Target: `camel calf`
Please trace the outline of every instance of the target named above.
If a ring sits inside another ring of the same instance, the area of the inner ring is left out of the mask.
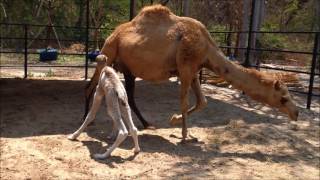
[[[133,123],[131,115],[131,111],[127,99],[127,95],[125,89],[122,84],[118,76],[114,70],[110,67],[106,67],[102,69],[99,80],[94,97],[92,107],[86,117],[84,122],[79,129],[72,134],[68,136],[68,139],[75,140],[86,127],[89,123],[93,121],[99,108],[101,104],[102,99],[104,96],[106,101],[107,107],[107,111],[109,115],[113,120],[114,126],[112,126],[118,130],[118,134],[114,143],[105,153],[101,154],[95,154],[93,158],[99,159],[103,159],[109,157],[113,150],[117,147],[124,141],[128,134],[128,131],[123,121],[123,118],[126,124],[129,128],[129,131],[133,139],[135,147],[134,148],[134,152],[137,153],[141,150],[138,143],[137,129]],[[100,55],[96,58],[105,58],[104,55]]]

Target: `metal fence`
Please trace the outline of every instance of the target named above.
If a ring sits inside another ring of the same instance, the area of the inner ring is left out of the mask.
[[[101,30],[105,30],[111,32],[112,29],[103,28],[87,27],[63,26],[57,26],[28,24],[10,23],[0,23],[0,28],[8,30],[12,27],[16,29],[22,29],[24,36],[20,37],[5,36],[7,37],[0,36],[1,42],[13,40],[20,42],[17,44],[23,44],[23,47],[15,47],[17,48],[9,47],[5,47],[1,44],[0,54],[19,54],[23,55],[24,78],[28,77],[29,68],[38,67],[42,67],[65,68],[63,67],[72,68],[83,68],[86,80],[88,77],[88,68],[95,66],[89,65],[88,54],[90,52],[89,48],[90,44],[97,41],[89,40],[89,31],[98,29]],[[83,61],[76,63],[69,64],[65,65],[58,64],[44,63],[40,64],[34,63],[28,55],[34,55],[39,56],[40,53],[37,51],[40,47],[45,48],[43,44],[44,41],[56,41],[60,48],[61,48],[60,42],[65,44],[68,43],[77,43],[84,44],[85,48],[83,52],[65,52],[60,49],[58,53],[59,55],[72,56],[79,56],[83,57]],[[31,37],[30,32],[30,28],[53,28],[57,29],[62,28],[67,31],[71,31],[75,30],[79,31],[85,31],[85,37],[79,38],[70,38],[66,39],[35,37]],[[13,68],[21,67],[21,64],[11,63],[12,64],[5,63],[1,63],[0,67]],[[29,47],[31,41],[36,46]],[[105,41],[99,40],[100,45]]]
[[[245,60],[243,65],[247,67],[255,67],[259,69],[270,69],[280,71],[284,71],[305,74],[309,75],[309,81],[308,92],[290,90],[298,93],[307,94],[307,106],[306,108],[310,109],[311,102],[313,97],[319,97],[320,95],[313,93],[314,83],[315,76],[320,76],[320,72],[316,72],[316,63],[319,59],[319,47],[320,31],[311,31],[307,32],[295,31],[252,31],[252,24],[254,13],[254,8],[251,8],[251,14],[249,31],[221,31],[209,32],[212,34],[217,34],[248,33],[247,40],[247,47],[220,46],[220,48],[225,49],[237,49],[245,51]],[[89,65],[88,55],[89,51],[89,44],[93,42],[93,41],[89,39],[89,31],[97,29],[104,30],[112,31],[112,29],[89,27],[88,20],[86,26],[86,27],[58,26],[38,25],[30,24],[4,23],[0,23],[1,29],[6,29],[10,26],[14,26],[23,29],[24,33],[24,37],[0,37],[1,41],[8,40],[19,40],[23,42],[23,48],[18,51],[16,50],[1,48],[0,53],[23,54],[24,79],[28,77],[28,68],[33,67],[58,67],[79,68],[83,68],[84,72],[84,79],[88,79],[88,68],[93,67]],[[64,42],[81,42],[85,44],[85,48],[84,52],[80,53],[70,53],[64,52],[58,53],[62,55],[80,56],[84,59],[81,63],[74,65],[50,65],[52,64],[44,65],[30,64],[29,60],[28,55],[33,54],[37,55],[40,54],[32,49],[28,48],[28,43],[31,41],[41,41],[54,40],[56,39],[40,38],[34,37],[30,37],[29,29],[33,27],[55,28],[74,29],[81,30],[85,31],[85,37],[81,39],[59,39],[59,41]],[[251,47],[251,39],[253,35],[258,34],[306,34],[313,35],[313,51],[302,51],[282,50],[276,49],[254,48]],[[278,68],[263,66],[259,64],[255,65],[250,65],[250,56],[255,52],[267,52],[290,53],[311,55],[312,57],[310,71],[292,70],[293,69]],[[0,67],[7,67],[9,68],[20,67],[23,65],[6,65],[0,64]],[[87,8],[87,19],[90,14]],[[130,12],[130,19],[132,18],[133,14]],[[256,7],[253,4],[252,7]]]
[[[290,89],[290,91],[298,93],[307,95],[307,108],[310,109],[311,101],[313,96],[316,97],[320,97],[320,94],[313,94],[314,82],[315,76],[320,76],[320,72],[316,72],[316,66],[317,60],[319,63],[319,57],[320,53],[319,51],[320,35],[320,31],[308,31],[310,32],[304,31],[223,31],[217,32],[209,32],[212,34],[223,33],[221,34],[239,33],[248,33],[248,42],[247,47],[220,46],[219,47],[223,49],[236,49],[245,51],[245,60],[243,64],[246,67],[253,67],[259,69],[265,69],[281,71],[296,73],[301,74],[305,74],[309,75],[309,81],[308,92],[299,91]],[[254,33],[275,34],[306,34],[313,35],[313,51],[304,51],[284,50],[275,49],[257,48],[250,48],[250,38]],[[266,52],[289,53],[300,54],[311,55],[312,57],[310,71],[295,70],[293,69],[280,68],[264,66],[259,63],[256,65],[251,65],[250,60],[251,54],[255,52]]]

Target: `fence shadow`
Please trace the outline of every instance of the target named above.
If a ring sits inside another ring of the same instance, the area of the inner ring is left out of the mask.
[[[1,101],[0,105],[1,111],[1,137],[9,137],[14,138],[45,135],[60,134],[69,134],[79,127],[83,120],[84,104],[84,90],[86,83],[85,81],[42,80],[0,79],[1,90],[0,88]],[[174,82],[165,83],[160,85],[154,85],[147,82],[139,81],[137,83],[136,97],[137,105],[148,121],[154,124],[158,128],[170,128],[168,120],[173,113],[179,112],[179,85]],[[271,118],[265,115],[261,115],[215,99],[208,98],[208,105],[205,109],[190,116],[188,120],[189,126],[208,127],[216,126],[226,124],[232,119],[242,117],[246,123],[265,123],[265,122],[277,124],[283,121]],[[91,134],[98,137],[102,135],[96,132],[97,130],[107,132],[110,130],[111,124],[104,120],[110,119],[106,114],[104,105],[97,115],[96,122],[97,124],[95,129]],[[141,127],[140,123],[134,115],[134,120],[137,125]]]

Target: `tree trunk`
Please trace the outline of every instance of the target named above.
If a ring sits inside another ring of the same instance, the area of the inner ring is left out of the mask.
[[[228,31],[232,31],[233,29],[233,22],[232,13],[231,4],[227,3],[226,5],[227,5],[226,9],[227,23],[227,27]],[[232,33],[227,33],[226,44],[227,46],[231,46],[232,44]],[[227,48],[227,56],[230,56],[232,53],[230,48]]]
[[[265,8],[265,4],[264,0],[256,0],[255,5],[255,13],[253,19],[253,26],[252,30],[255,31],[260,31],[261,26],[264,18]],[[252,48],[257,48],[257,46],[259,39],[260,34],[254,33],[252,33],[251,49]],[[253,56],[250,57],[251,64],[252,64],[256,65],[260,63],[260,62],[257,57],[259,52],[260,54],[261,52],[254,51]]]
[[[241,31],[248,31],[249,27],[249,20],[250,4],[250,0],[243,0],[242,17],[241,27]],[[247,33],[240,33],[239,35],[239,39],[238,48],[245,48],[247,43],[246,44],[248,35]],[[245,50],[239,50],[238,57],[238,59],[241,63],[244,62],[245,58]]]
[[[318,0],[314,0],[315,6],[315,21],[314,30],[316,31],[320,31],[320,1]]]
[[[76,23],[76,26],[81,27],[83,22],[84,9],[85,7],[84,0],[79,0],[78,6],[79,8],[79,14],[78,19]]]
[[[318,0],[314,0],[315,10],[315,19],[314,30],[316,31],[320,31],[320,1]],[[316,68],[319,73],[320,67],[320,57],[318,56],[316,64]],[[320,38],[318,38],[318,44],[320,44]],[[318,50],[319,52],[319,47]]]
[[[130,0],[130,17],[129,17],[131,21],[135,16],[136,14],[136,0]]]
[[[190,0],[183,0],[183,16],[189,16],[190,14]]]
[[[47,14],[48,18],[47,33],[46,35],[47,43],[47,47],[52,47],[51,44],[51,40],[50,40],[52,29],[53,28],[52,25],[52,19],[51,19],[53,7],[52,6],[51,1],[49,1],[48,4],[48,10]]]

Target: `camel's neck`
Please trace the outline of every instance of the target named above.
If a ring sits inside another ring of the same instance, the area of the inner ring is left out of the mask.
[[[243,67],[227,60],[223,53],[216,49],[214,49],[209,51],[208,60],[206,66],[209,69],[221,76],[236,88],[243,91],[248,95],[252,97],[252,98],[261,102],[268,103],[268,93],[266,93],[267,88],[269,88],[268,83],[272,83],[274,81],[266,79],[266,76],[256,70],[243,68]]]

